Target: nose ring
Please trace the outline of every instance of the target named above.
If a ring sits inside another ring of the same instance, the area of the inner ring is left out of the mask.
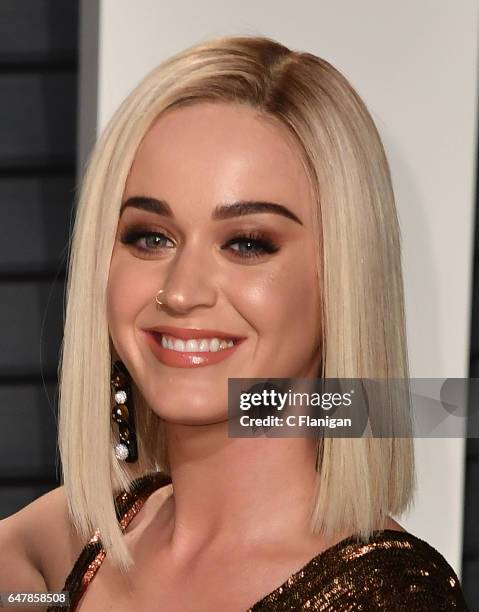
[[[164,293],[164,289],[160,289],[156,295],[155,300],[156,302],[160,307],[164,305],[164,304],[159,298],[160,294]]]

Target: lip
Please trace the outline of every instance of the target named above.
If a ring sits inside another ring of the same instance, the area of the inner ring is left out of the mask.
[[[236,339],[237,341],[234,346],[214,352],[181,352],[170,349],[164,348],[161,343],[161,333],[167,333],[166,328],[162,328],[162,332],[150,329],[145,332],[147,342],[152,352],[159,361],[165,365],[178,368],[193,368],[216,364],[231,356],[238,348],[245,338],[238,338],[231,336],[202,335],[206,331],[210,332],[213,330],[199,330],[202,331],[195,336],[198,338],[215,337],[227,339]],[[193,330],[188,330],[189,334],[180,339],[196,338],[191,334]],[[177,331],[180,328],[171,328]]]

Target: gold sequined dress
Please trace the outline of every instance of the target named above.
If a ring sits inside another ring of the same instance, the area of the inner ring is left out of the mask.
[[[369,542],[365,544],[353,536],[345,539],[314,557],[304,566],[245,612],[274,612],[297,611],[347,612],[384,610],[389,612],[400,611],[452,611],[463,612],[468,610],[457,576],[441,554],[424,541],[409,533],[392,530],[375,531]],[[94,578],[105,556],[99,534],[97,531],[82,551],[67,578],[63,590],[70,593],[70,610],[74,611],[88,586]],[[135,480],[130,492],[121,492],[116,499],[117,517],[123,531],[142,507],[149,495],[159,488],[171,484],[170,476],[160,472],[154,472]],[[52,606],[46,612],[61,612],[67,608]]]

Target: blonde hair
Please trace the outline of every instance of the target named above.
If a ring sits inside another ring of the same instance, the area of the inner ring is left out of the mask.
[[[60,448],[66,493],[73,522],[85,539],[98,527],[105,550],[123,570],[132,564],[116,518],[113,494],[120,488],[128,488],[135,477],[156,469],[169,471],[160,420],[135,391],[139,460],[137,464],[119,463],[114,456],[110,385],[111,352],[106,312],[106,292],[110,262],[126,179],[139,144],[154,121],[167,109],[200,101],[232,102],[247,105],[281,122],[295,138],[302,151],[316,199],[314,214],[318,235],[316,259],[321,296],[322,367],[317,376],[331,378],[406,378],[408,373],[399,229],[388,163],[377,129],[366,107],[347,80],[330,63],[311,54],[293,51],[269,38],[237,36],[214,39],[196,45],[168,59],[151,72],[122,103],[98,141],[90,157],[79,200],[70,254],[65,326],[60,373]],[[318,441],[317,457],[318,483],[312,514],[312,531],[331,535],[344,529],[367,539],[372,530],[385,524],[388,515],[401,513],[410,502],[414,483],[413,447],[411,438],[326,438]],[[408,407],[398,403],[390,409],[401,415]]]

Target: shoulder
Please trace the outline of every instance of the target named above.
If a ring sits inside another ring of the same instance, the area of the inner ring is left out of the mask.
[[[2,552],[0,559],[0,590],[12,590],[19,589],[35,591],[50,590],[61,590],[68,564],[72,562],[81,550],[81,542],[70,521],[64,487],[60,486],[38,498],[16,513],[0,522],[0,548]]]
[[[0,549],[3,553],[0,557],[0,591],[5,590],[55,591],[62,590],[66,579],[88,542],[80,537],[71,521],[64,486],[59,486],[35,500],[19,511],[6,519],[0,521]],[[130,522],[139,530],[146,521],[138,519],[151,519],[157,509],[171,494],[170,478],[162,473],[151,473],[139,478],[133,483],[132,492],[122,491],[115,498],[123,518],[130,515],[128,511],[136,499],[140,496],[144,498],[139,507],[145,506],[145,512],[131,515],[136,519]]]
[[[457,575],[444,557],[434,548],[426,542],[408,532],[385,529],[387,530],[374,532],[367,543],[349,539],[337,551],[342,573],[352,578],[356,597],[369,601],[374,600],[386,609],[435,610],[459,610],[463,611],[468,610]]]

